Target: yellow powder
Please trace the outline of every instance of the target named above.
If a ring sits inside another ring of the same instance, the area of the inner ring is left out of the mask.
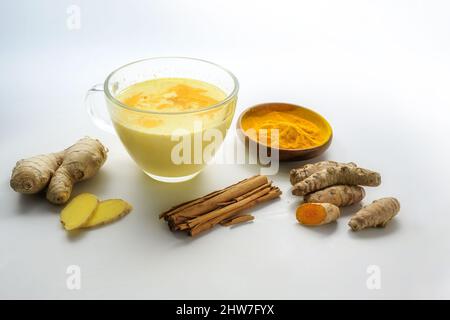
[[[319,125],[309,120],[305,119],[303,110],[299,108],[293,108],[281,111],[264,108],[254,112],[250,112],[244,116],[241,122],[242,128],[253,139],[263,143],[267,141],[267,145],[274,147],[285,149],[307,149],[321,145],[326,142],[329,136],[329,132],[325,130]],[[271,130],[278,129],[278,141],[271,141]]]

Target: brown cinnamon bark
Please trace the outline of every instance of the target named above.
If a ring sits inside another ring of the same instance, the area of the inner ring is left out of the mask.
[[[222,190],[216,191],[205,196],[185,203],[177,206],[161,214],[160,217],[167,217],[177,213],[182,212],[182,216],[187,217],[197,216],[214,209],[220,204],[244,194],[264,184],[268,183],[267,177],[263,176],[255,176],[241,181]]]
[[[277,187],[273,187],[274,189],[267,193],[265,195],[255,199],[250,202],[243,205],[236,205],[232,210],[214,218],[206,221],[206,222],[199,224],[189,230],[189,235],[194,236],[213,227],[222,221],[222,220],[227,219],[234,215],[235,213],[252,207],[261,202],[270,200],[276,198],[280,196],[281,192]]]
[[[181,230],[187,231],[189,235],[194,236],[213,227],[223,221],[233,219],[238,212],[251,207],[261,202],[270,200],[279,197],[282,192],[270,183],[266,176],[259,175],[241,181],[224,189],[216,191],[194,200],[180,204],[161,214],[159,218],[163,218],[168,222],[169,226],[172,231]]]
[[[230,226],[254,220],[254,216],[250,215],[239,215],[226,220],[225,220],[220,223],[223,226]]]

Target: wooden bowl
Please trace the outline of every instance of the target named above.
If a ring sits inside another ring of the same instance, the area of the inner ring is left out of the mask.
[[[324,117],[312,110],[298,105],[276,102],[264,103],[253,106],[243,111],[239,117],[237,123],[238,134],[242,141],[248,146],[249,140],[250,140],[256,143],[258,148],[263,145],[267,150],[268,155],[270,156],[273,150],[277,149],[279,153],[279,161],[296,161],[305,160],[317,157],[326,151],[332,142],[333,132],[331,127],[327,120]],[[245,133],[242,127],[242,119],[246,116],[257,110],[268,109],[272,111],[282,111],[292,110],[292,108],[301,108],[305,119],[311,121],[327,132],[327,140],[322,144],[313,148],[301,149],[288,149],[269,147],[258,142]]]

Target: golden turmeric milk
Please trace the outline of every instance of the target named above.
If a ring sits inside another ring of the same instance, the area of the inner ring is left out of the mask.
[[[329,129],[323,126],[321,119],[313,117],[305,109],[287,106],[280,108],[258,108],[251,110],[242,118],[241,123],[242,129],[254,140],[268,145],[269,146],[284,149],[308,149],[322,145],[327,141],[331,134]],[[278,141],[272,141],[272,137],[271,130],[278,129]]]
[[[231,123],[235,107],[236,99],[210,110],[203,109],[219,103],[226,98],[226,93],[214,85],[200,80],[185,78],[159,78],[133,84],[118,93],[117,98],[120,102],[134,109],[112,108],[112,119],[116,130],[121,140],[129,153],[139,166],[149,175],[163,177],[179,177],[191,175],[199,171],[206,165],[204,161],[178,164],[173,161],[172,152],[180,140],[173,139],[177,130],[184,130],[183,138],[190,141],[194,141],[194,133],[202,136],[205,131],[211,129],[218,129],[224,136]],[[193,148],[182,151],[190,154],[194,152]],[[201,150],[208,143],[202,141]]]
[[[213,105],[226,98],[225,93],[213,85],[199,80],[182,78],[161,78],[149,80],[132,85],[121,92],[119,98],[125,105],[142,110],[161,112],[174,112],[193,111]]]

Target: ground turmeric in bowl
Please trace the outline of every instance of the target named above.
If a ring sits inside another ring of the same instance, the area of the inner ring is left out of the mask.
[[[241,120],[241,127],[251,139],[275,148],[296,150],[311,149],[323,145],[330,139],[331,133],[331,129],[325,120],[319,115],[308,109],[286,104],[268,104],[266,107],[251,109],[244,114]],[[278,128],[278,141],[272,141],[271,131]]]

